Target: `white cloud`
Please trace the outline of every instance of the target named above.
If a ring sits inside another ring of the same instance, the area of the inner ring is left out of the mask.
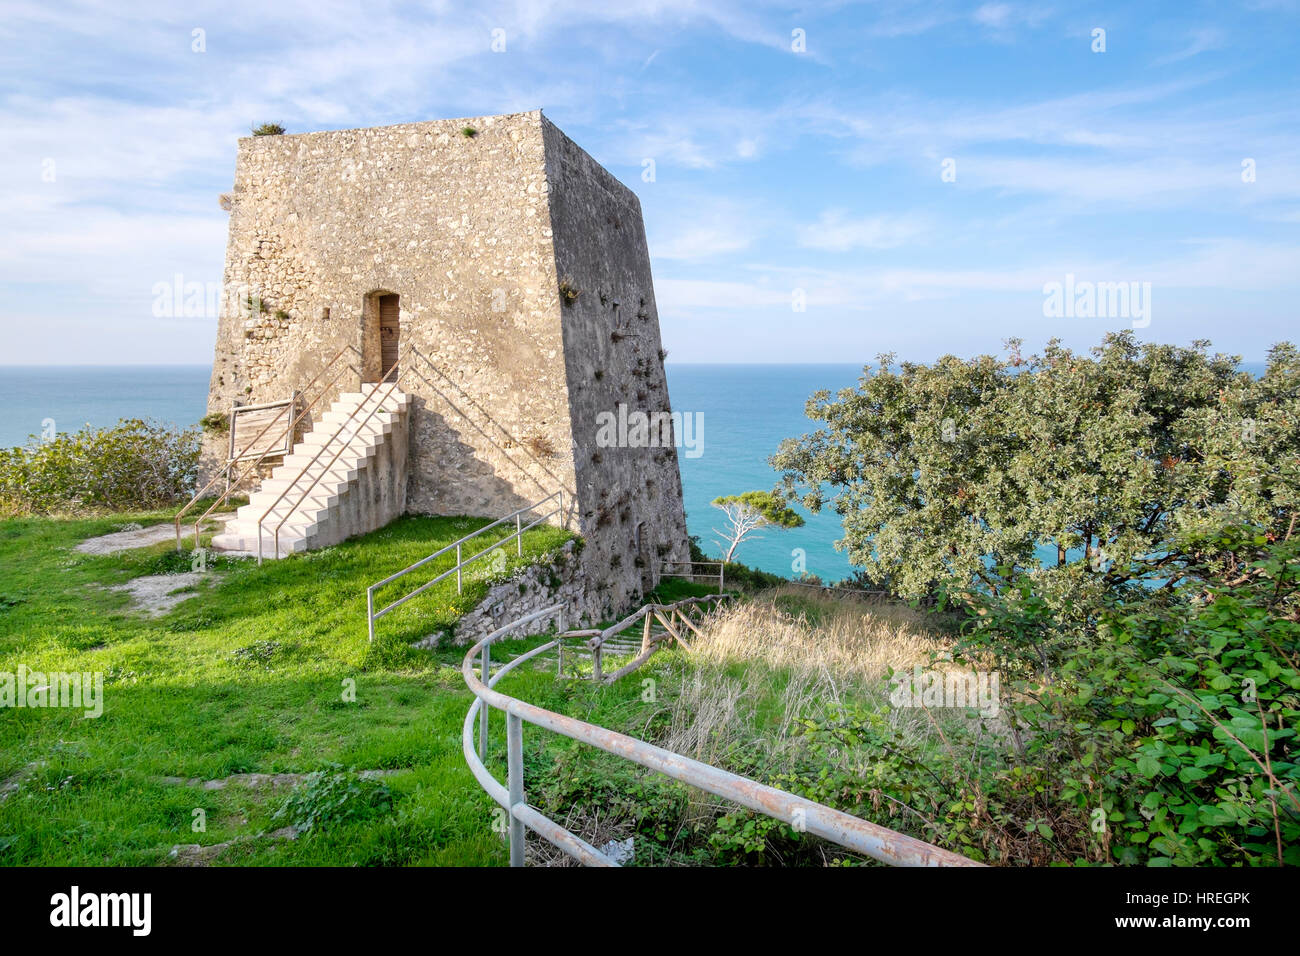
[[[855,249],[888,249],[906,244],[927,232],[927,225],[916,217],[875,215],[862,218],[850,218],[843,210],[829,210],[822,213],[817,223],[801,226],[797,232],[799,244],[809,248],[839,252]]]
[[[975,22],[985,26],[1000,28],[1006,25],[1012,13],[1012,7],[1005,3],[986,3],[976,9],[973,15]]]
[[[654,259],[698,261],[743,250],[750,246],[752,238],[736,231],[712,226],[696,226],[684,230],[662,241],[651,244],[652,254]]]

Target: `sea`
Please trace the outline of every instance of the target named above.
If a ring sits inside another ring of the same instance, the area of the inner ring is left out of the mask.
[[[768,463],[783,438],[804,436],[817,426],[805,416],[806,401],[813,392],[854,386],[863,371],[860,364],[719,365],[668,363],[666,369],[673,410],[693,417],[692,447],[679,449],[688,533],[697,536],[707,554],[722,554],[716,529],[722,526],[722,514],[710,504],[718,496],[773,488],[779,477]],[[210,365],[166,366],[0,366],[0,447],[18,446],[43,433],[75,431],[85,425],[108,427],[123,418],[148,418],[179,425],[192,425],[205,414]],[[741,544],[735,559],[785,577],[803,571],[833,582],[848,577],[854,570],[835,544],[843,535],[839,517],[832,512],[813,514],[800,510],[807,524],[797,529],[767,530]],[[1243,363],[1244,369],[1261,375],[1263,363]]]

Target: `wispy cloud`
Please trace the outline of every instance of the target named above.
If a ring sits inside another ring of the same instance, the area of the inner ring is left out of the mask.
[[[1186,60],[1208,51],[1219,49],[1225,41],[1225,33],[1219,28],[1199,28],[1192,31],[1189,35],[1185,46],[1175,52],[1167,54],[1156,59],[1153,65],[1166,65]]]
[[[860,249],[881,249],[894,248],[914,241],[928,230],[928,224],[917,216],[891,216],[879,215],[857,218],[850,217],[842,210],[826,210],[815,223],[802,226],[798,229],[798,241],[803,247],[838,252]]]
[[[784,330],[795,320],[824,359],[844,357],[833,337],[885,347],[972,332],[967,311],[998,334],[997,308],[1017,314],[1047,279],[1067,272],[1150,279],[1204,304],[1253,298],[1252,324],[1230,323],[1231,334],[1262,343],[1295,317],[1288,280],[1300,255],[1294,230],[1300,199],[1300,110],[1289,90],[1294,3],[1264,3],[1248,18],[1170,4],[1147,27],[1119,8],[1094,12],[1111,30],[1111,52],[1093,55],[1079,14],[1018,0],[813,2],[793,12],[769,0],[485,0],[477,5],[378,3],[359,10],[346,0],[111,4],[105,0],[11,0],[0,26],[5,52],[0,102],[0,333],[18,361],[27,332],[48,321],[75,339],[119,349],[119,330],[148,330],[148,290],[178,272],[204,283],[220,278],[226,222],[215,195],[229,188],[237,137],[269,119],[299,131],[542,108],[642,197],[668,346],[681,358],[680,334],[702,352],[743,327],[746,349],[784,359]],[[183,336],[170,324],[155,336],[203,362],[211,344],[192,322]],[[807,29],[809,54],[790,51],[794,28]],[[872,313],[908,315],[909,322],[862,322]],[[793,290],[806,294],[810,312],[792,313]],[[204,30],[206,53],[191,52],[194,30]],[[944,159],[955,161],[955,182],[940,179]],[[646,158],[657,166],[653,182],[639,178]]]

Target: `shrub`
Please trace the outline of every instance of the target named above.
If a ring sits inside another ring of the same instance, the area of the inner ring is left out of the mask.
[[[566,276],[559,281],[559,291],[565,305],[571,305],[579,296],[581,292],[576,286],[570,277]]]
[[[1300,863],[1300,768],[1296,746],[1300,723],[1300,541],[1275,539],[1258,529],[1235,527],[1181,542],[1178,549],[1205,557],[1180,568],[1178,588],[1139,587],[1068,614],[1035,594],[1027,575],[1011,596],[973,595],[963,649],[1003,672],[1004,712],[1018,732],[1013,764],[1024,776],[1046,767],[1051,773],[1037,781],[1042,798],[1082,831],[1093,833],[1091,858],[1126,864],[1169,865],[1271,865]]]
[[[1242,370],[1236,357],[1209,354],[1205,341],[1188,348],[1139,343],[1131,333],[1113,333],[1090,355],[1078,355],[1053,340],[1042,356],[1023,357],[1013,339],[1009,358],[945,356],[931,366],[882,359],[879,368],[866,371],[857,389],[815,393],[806,410],[823,428],[798,440],[786,440],[772,461],[782,476],[782,492],[814,510],[832,506],[842,517],[849,561],[906,598],[920,598],[947,581],[998,590],[1020,572],[1069,566],[1074,574],[1039,578],[1046,583],[1119,591],[1136,576],[1178,559],[1165,550],[1185,532],[1245,520],[1281,535],[1300,502],[1300,428],[1300,351],[1287,342],[1275,345],[1260,379]]]
[[[229,431],[230,424],[228,414],[219,412],[207,415],[200,419],[199,426],[206,432],[210,432],[216,434],[222,434]]]
[[[0,451],[0,514],[40,514],[163,508],[190,494],[196,482],[200,445],[198,428],[181,429],[141,419],[123,419],[115,427],[96,429],[87,426],[78,432],[60,434],[52,440]]]
[[[284,134],[286,130],[284,126],[274,123],[263,123],[252,128],[252,135],[257,136],[280,135]]]

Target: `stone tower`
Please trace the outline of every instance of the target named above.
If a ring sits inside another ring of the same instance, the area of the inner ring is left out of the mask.
[[[410,398],[403,510],[410,513],[496,517],[563,490],[567,525],[585,539],[580,559],[590,615],[619,612],[656,583],[663,561],[689,559],[677,452],[671,434],[617,448],[597,439],[602,423],[621,412],[668,413],[670,408],[647,244],[638,198],[536,110],[512,115],[413,123],[379,128],[244,138],[239,143],[223,285],[261,298],[256,306],[228,294],[220,317],[208,412],[283,399],[312,379],[337,351],[351,345],[360,367],[343,388],[379,380],[402,354],[395,377]],[[225,446],[215,437],[206,450],[210,461],[225,462]]]

